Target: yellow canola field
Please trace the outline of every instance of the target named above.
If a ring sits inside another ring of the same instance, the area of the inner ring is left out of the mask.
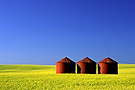
[[[98,74],[56,74],[55,71],[56,66],[54,65],[0,65],[0,90],[135,90],[135,64],[119,64],[119,73],[118,75],[112,74],[113,75],[107,74],[102,75]]]

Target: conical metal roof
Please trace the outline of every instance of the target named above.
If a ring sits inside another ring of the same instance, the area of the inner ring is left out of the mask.
[[[66,57],[56,62],[57,63],[75,63],[75,62]]]
[[[96,62],[87,57],[77,62],[78,63],[96,63]]]
[[[105,58],[102,60],[97,63],[117,63],[117,62],[108,57],[106,58]]]

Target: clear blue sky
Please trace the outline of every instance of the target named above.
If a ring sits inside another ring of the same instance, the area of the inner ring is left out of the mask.
[[[0,0],[0,64],[48,64],[46,65],[55,64],[59,60],[67,56],[74,61],[78,61],[82,59],[87,56],[97,62],[108,56],[120,63],[135,63],[135,0]]]

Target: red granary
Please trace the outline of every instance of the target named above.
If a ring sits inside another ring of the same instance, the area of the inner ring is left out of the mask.
[[[87,57],[77,62],[77,73],[84,74],[96,74],[96,62],[95,62]]]
[[[56,73],[75,73],[75,62],[66,57],[60,60],[61,61],[56,62]]]
[[[102,60],[98,62],[98,73],[101,74],[118,74],[118,63],[110,58],[108,57],[106,58],[105,58]]]

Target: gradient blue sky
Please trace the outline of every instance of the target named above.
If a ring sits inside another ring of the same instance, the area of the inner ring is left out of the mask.
[[[87,56],[97,62],[108,56],[120,63],[135,63],[135,0],[0,0],[0,64],[41,64],[46,65],[55,64],[59,60],[67,56],[74,61],[78,61],[82,59]]]

